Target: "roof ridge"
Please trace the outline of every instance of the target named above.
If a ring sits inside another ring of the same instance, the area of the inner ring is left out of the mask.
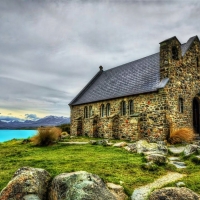
[[[106,70],[103,72],[106,72],[110,70],[112,70],[116,68],[121,67],[125,65],[139,61],[149,57],[153,56],[157,54],[159,54],[159,52],[152,54],[148,56],[143,57],[133,61],[120,65]]]
[[[182,49],[182,56],[184,56],[185,54],[191,46],[193,44],[193,41],[197,38],[198,38],[199,41],[199,39],[197,35],[196,36],[193,36],[189,38],[188,41],[186,43],[184,43],[185,46],[184,46],[184,48]],[[187,46],[188,45],[188,46]],[[185,49],[184,49],[185,48]]]

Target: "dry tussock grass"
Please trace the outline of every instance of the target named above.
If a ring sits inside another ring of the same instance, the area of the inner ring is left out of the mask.
[[[31,140],[35,145],[40,146],[46,146],[50,145],[59,140],[61,136],[61,132],[62,132],[60,128],[54,127],[40,127],[42,128],[38,128],[38,131],[36,135],[31,138]]]
[[[195,137],[194,130],[190,128],[181,128],[179,129],[175,129],[172,131],[170,131],[170,135],[169,142],[172,144],[176,144],[184,142],[189,142],[193,141],[194,137]]]

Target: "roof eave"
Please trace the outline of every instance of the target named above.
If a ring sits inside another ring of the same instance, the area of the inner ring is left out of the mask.
[[[70,106],[73,105],[73,104],[85,91],[99,76],[103,73],[103,70],[100,70],[88,83],[76,96],[68,105]]]

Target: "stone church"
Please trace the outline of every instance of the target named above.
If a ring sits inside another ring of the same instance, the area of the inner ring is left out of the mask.
[[[166,139],[169,135],[170,127],[174,127],[179,128],[183,127],[194,128],[196,133],[200,133],[200,68],[200,42],[198,36],[191,37],[186,43],[181,44],[176,36],[160,42],[160,52],[120,66],[104,71],[101,65],[100,70],[70,103],[71,113],[71,134],[79,136],[100,137],[105,138],[128,139],[135,140],[145,138],[151,141]]]

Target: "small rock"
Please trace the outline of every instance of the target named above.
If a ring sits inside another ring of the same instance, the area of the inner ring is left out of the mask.
[[[185,183],[183,182],[177,182],[176,185],[178,187],[185,187]]]
[[[158,168],[158,167],[155,163],[151,162],[149,162],[144,164],[143,163],[142,168],[150,171],[152,171],[159,169]]]
[[[99,145],[108,146],[108,143],[109,141],[105,139],[103,140],[98,140],[97,143]]]
[[[185,156],[189,156],[197,152],[198,152],[199,146],[197,145],[190,144],[186,146],[184,150],[184,154]]]
[[[180,158],[178,157],[169,157],[168,159],[171,161],[180,161]]]
[[[97,141],[95,140],[90,140],[89,143],[93,145],[97,145]]]
[[[163,155],[159,154],[151,154],[147,156],[146,155],[146,159],[150,162],[152,162],[158,164],[163,164],[167,162],[167,157]]]
[[[38,196],[31,194],[29,195],[27,195],[23,197],[23,200],[41,200]]]
[[[200,196],[191,190],[187,188],[181,187],[183,188],[173,187],[167,187],[165,188],[164,188],[156,190],[150,195],[149,200],[162,200],[160,199],[167,200],[199,200]]]
[[[186,164],[184,162],[176,161],[170,161],[170,164],[174,165],[175,167],[179,169],[184,168],[186,168]]]
[[[169,152],[171,152],[173,154],[178,155],[182,153],[184,151],[185,147],[184,146],[180,146],[178,147],[170,147],[168,148]]]
[[[112,183],[107,183],[107,186],[112,193],[116,198],[118,200],[124,200],[128,198],[126,194],[124,193],[124,189],[121,185],[117,185]]]
[[[124,147],[128,144],[125,142],[119,142],[121,143],[116,143],[112,146],[117,147]]]

